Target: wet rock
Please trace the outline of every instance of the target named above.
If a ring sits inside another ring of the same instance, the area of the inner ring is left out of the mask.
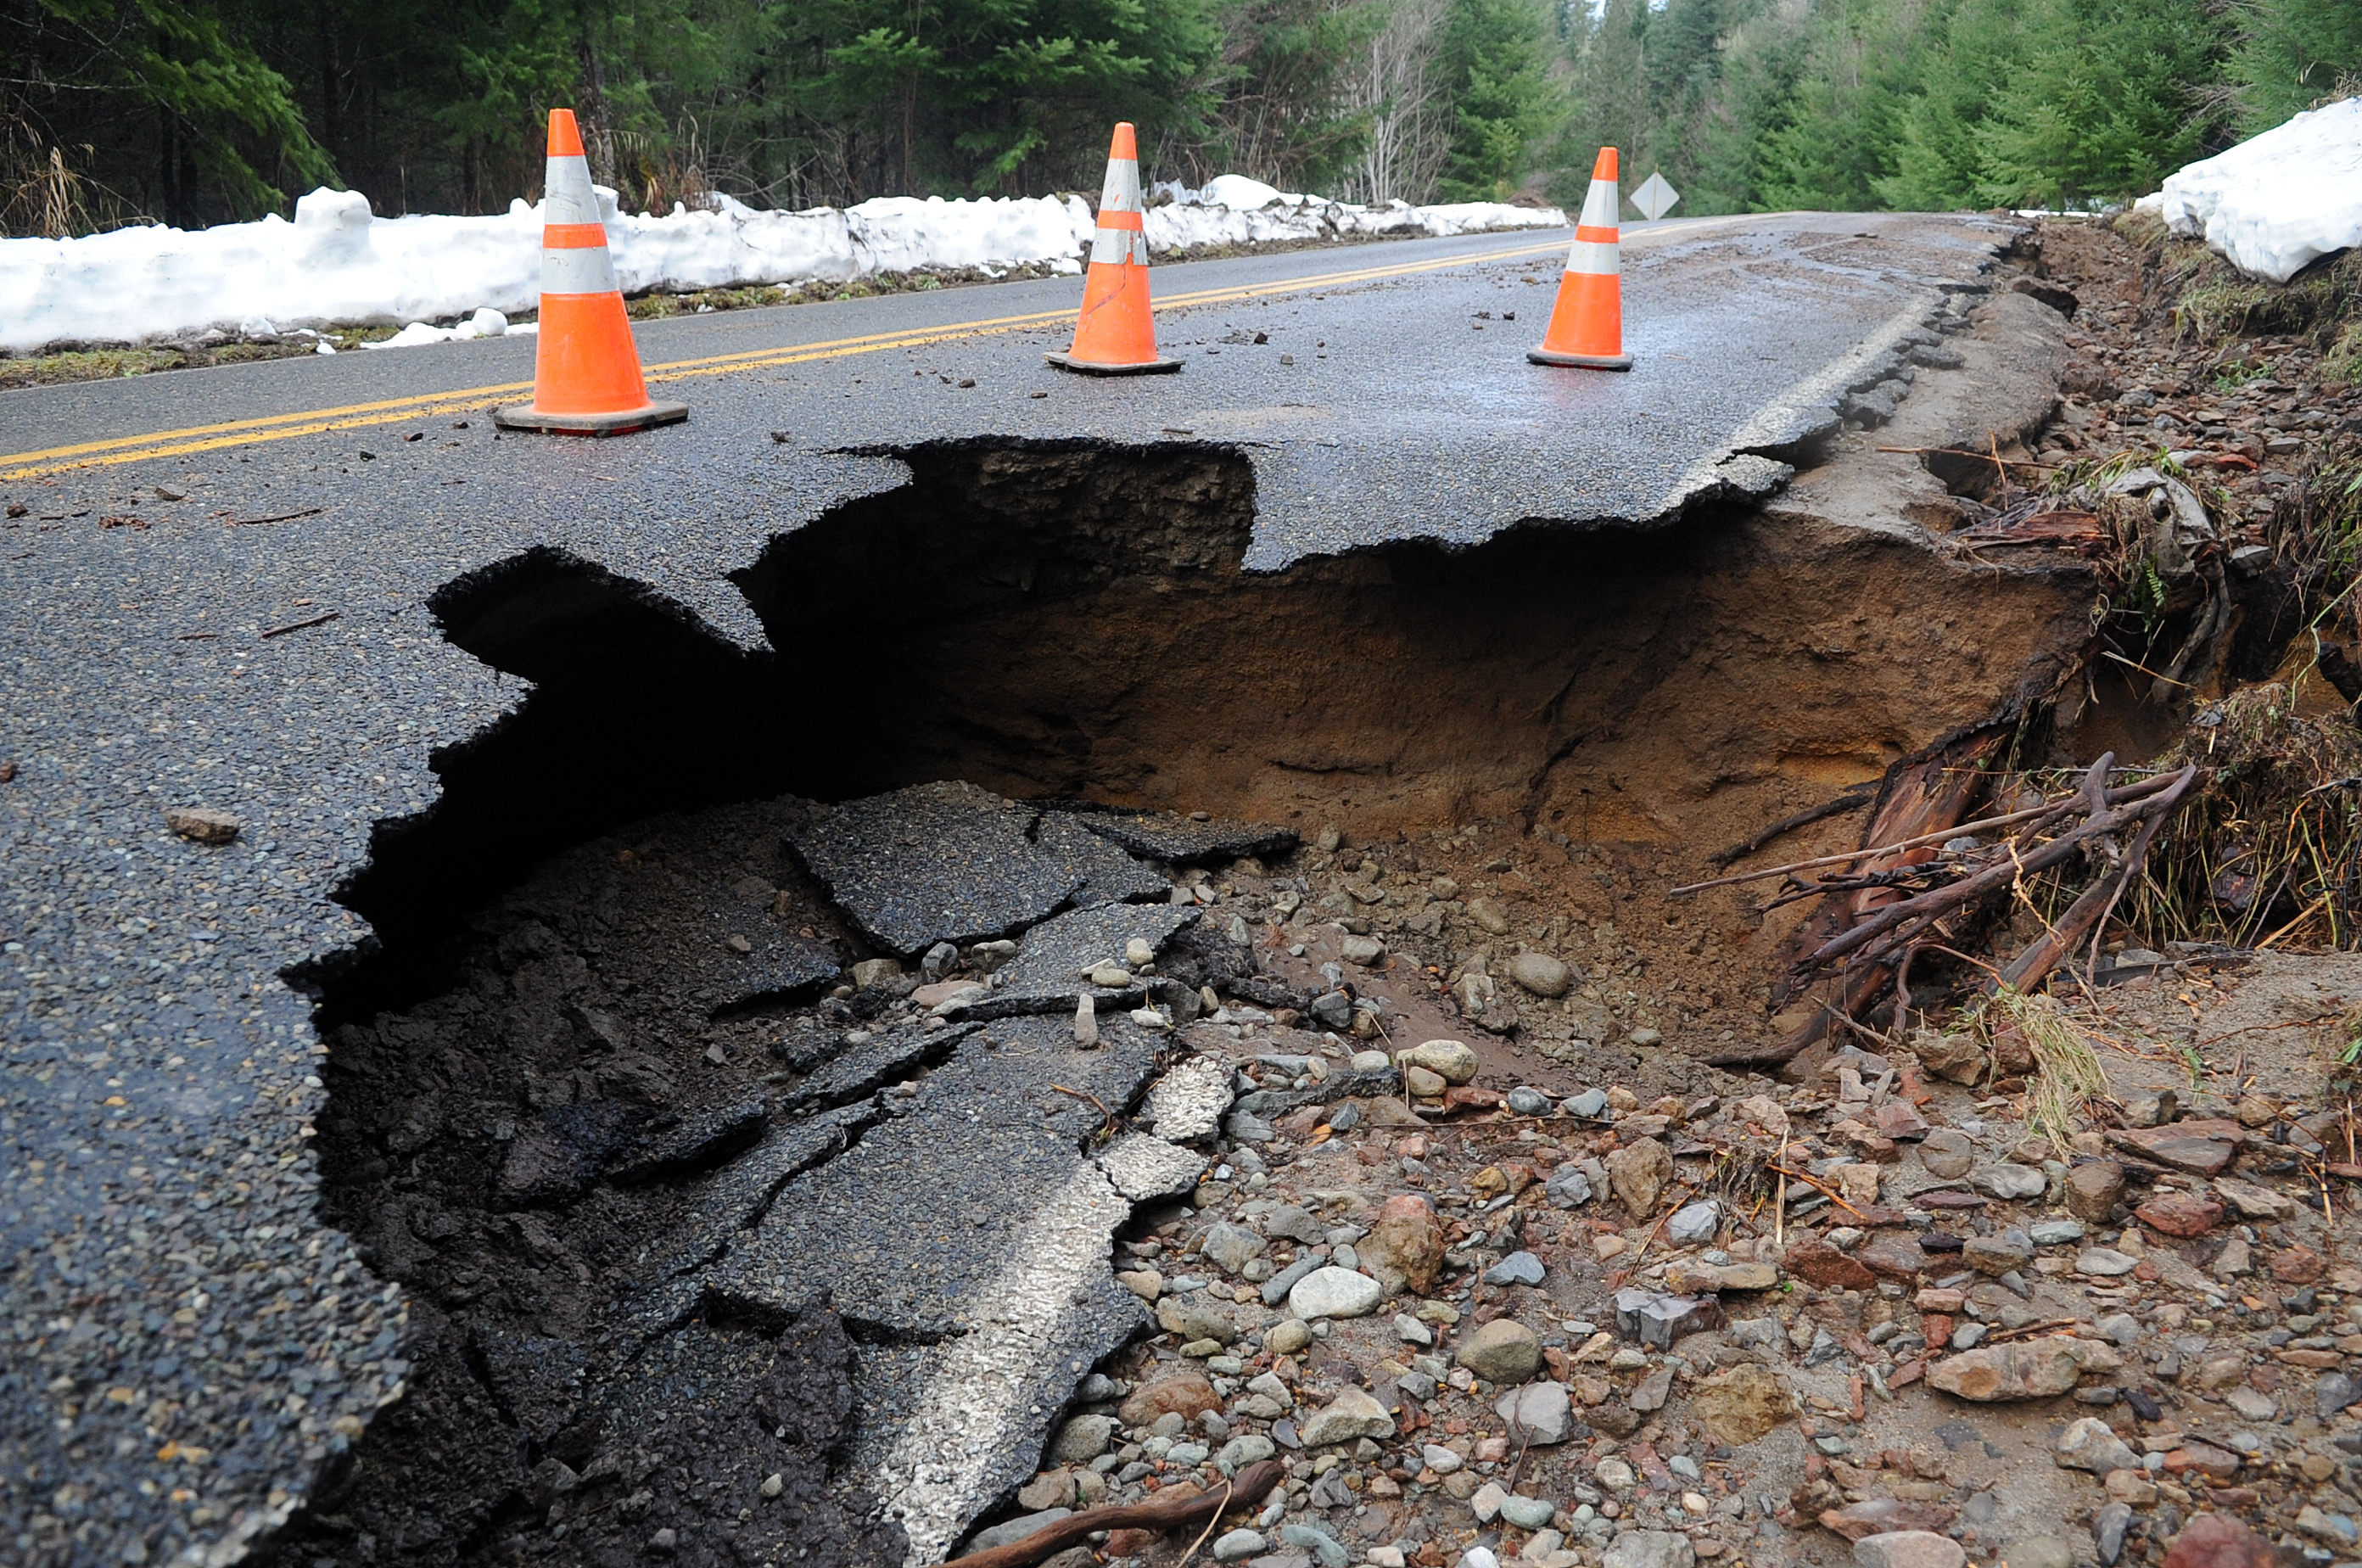
[[[1788,1244],[1782,1260],[1783,1268],[1794,1276],[1820,1288],[1866,1290],[1875,1289],[1876,1278],[1865,1264],[1842,1253],[1824,1241],[1808,1239]]]
[[[1401,1055],[1398,1060],[1407,1066],[1423,1068],[1452,1085],[1463,1085],[1472,1081],[1479,1070],[1480,1063],[1474,1052],[1462,1042],[1439,1039],[1426,1042]]]
[[[1289,1523],[1282,1526],[1277,1532],[1280,1542],[1307,1551],[1321,1568],[1345,1568],[1351,1560],[1350,1554],[1345,1547],[1323,1529],[1306,1523]]]
[[[1396,1436],[1396,1423],[1377,1399],[1365,1389],[1350,1386],[1341,1391],[1330,1404],[1306,1419],[1299,1426],[1299,1438],[1307,1447],[1321,1447],[1364,1438],[1383,1441]]]
[[[2054,1444],[2054,1462],[2061,1467],[2083,1470],[2103,1476],[2115,1471],[2139,1468],[2141,1457],[2126,1445],[2103,1419],[2087,1416],[2070,1423]]]
[[[1824,1527],[1850,1540],[1859,1540],[1873,1535],[1918,1531],[1937,1531],[1952,1520],[1952,1509],[1934,1503],[1883,1497],[1866,1500],[1823,1511],[1817,1520]]]
[[[1913,1044],[1924,1068],[1935,1076],[1951,1082],[1970,1084],[1983,1077],[1987,1066],[1986,1054],[1971,1037],[1964,1034],[1941,1034],[1924,1029],[1915,1036]]]
[[[1541,1284],[1546,1274],[1540,1257],[1529,1251],[1518,1250],[1507,1254],[1483,1275],[1485,1283],[1496,1286],[1536,1286]]]
[[[1550,1176],[1545,1188],[1546,1197],[1552,1205],[1561,1209],[1575,1209],[1590,1201],[1594,1195],[1594,1184],[1585,1172],[1571,1163],[1558,1167]]]
[[[2158,1193],[2134,1209],[2135,1216],[2151,1229],[2173,1237],[2191,1238],[2204,1233],[2220,1222],[2224,1209],[2222,1204],[2192,1195],[2179,1193]]]
[[[2213,1183],[2215,1192],[2244,1218],[2251,1220],[2275,1220],[2286,1218],[2296,1211],[2297,1203],[2283,1195],[2255,1183],[2230,1177],[2216,1177]]]
[[[1608,1154],[1606,1163],[1613,1190],[1635,1219],[1647,1219],[1654,1214],[1663,1193],[1675,1176],[1670,1151],[1658,1140],[1644,1137]]]
[[[2322,1277],[2325,1266],[2321,1257],[2309,1247],[2298,1242],[2275,1253],[2270,1260],[2269,1272],[2275,1280],[2283,1284],[2302,1286],[2315,1283]]]
[[[1209,1339],[1226,1346],[1236,1342],[1240,1332],[1230,1318],[1204,1302],[1202,1297],[1167,1297],[1156,1304],[1155,1314],[1159,1327],[1185,1343]]]
[[[2160,1568],[2285,1568],[2302,1560],[2299,1552],[2279,1551],[2229,1513],[2202,1512],[2193,1517],[2169,1546]]]
[[[1319,1268],[1297,1283],[1288,1293],[1288,1309],[1294,1317],[1308,1321],[1321,1318],[1350,1318],[1366,1315],[1376,1309],[1385,1293],[1378,1280],[1354,1271],[1332,1265]]]
[[[1455,1360],[1478,1376],[1497,1384],[1515,1385],[1532,1377],[1543,1363],[1539,1340],[1529,1328],[1505,1317],[1482,1325],[1462,1344]]]
[[[1227,1273],[1237,1274],[1252,1260],[1263,1254],[1269,1247],[1266,1240],[1253,1231],[1224,1220],[1218,1220],[1199,1240],[1199,1255]]]
[[[2008,1543],[2001,1558],[2014,1568],[2075,1568],[2076,1562],[2073,1544],[2060,1538],[2044,1535],[2021,1537]]]
[[[1548,999],[1564,997],[1573,982],[1573,973],[1565,963],[1547,954],[1530,951],[1517,955],[1508,963],[1508,977],[1531,994]]]
[[[2114,1161],[2097,1161],[2076,1165],[2070,1172],[2065,1184],[2065,1201],[2071,1215],[2089,1223],[2105,1223],[2122,1195],[2126,1180],[2124,1167]]]
[[[1939,1361],[1928,1372],[1929,1386],[1970,1401],[1989,1402],[2055,1397],[2071,1391],[2083,1370],[2113,1370],[2122,1363],[2114,1351],[2087,1341],[2054,1338],[1974,1349]]]
[[[1966,1175],[1973,1165],[1974,1144],[1966,1134],[1954,1128],[1938,1128],[1931,1131],[1919,1145],[1919,1157],[1924,1167],[1932,1175],[1943,1179],[1956,1179]]]
[[[1357,1244],[1361,1257],[1389,1290],[1409,1289],[1423,1296],[1432,1293],[1445,1253],[1445,1237],[1428,1199],[1415,1195],[1397,1195],[1385,1201],[1369,1235]]]
[[[1221,1410],[1221,1401],[1205,1375],[1194,1367],[1183,1367],[1169,1371],[1142,1383],[1120,1406],[1117,1414],[1126,1428],[1151,1427],[1160,1416],[1169,1413],[1178,1414],[1185,1420],[1194,1420],[1200,1415]]]
[[[1674,1372],[1671,1364],[1659,1368],[1641,1379],[1628,1397],[1628,1404],[1632,1410],[1643,1414],[1650,1414],[1662,1408],[1670,1396]]]
[[[1510,1390],[1496,1400],[1495,1409],[1507,1426],[1511,1441],[1546,1446],[1564,1442],[1572,1434],[1573,1419],[1571,1392],[1565,1384],[1543,1380]]]
[[[1971,1187],[1990,1197],[2005,1200],[2020,1200],[2039,1198],[2047,1188],[2047,1180],[2041,1169],[2018,1164],[2005,1163],[1979,1169],[1970,1177]]]
[[[234,842],[241,833],[243,824],[238,818],[228,812],[208,808],[183,807],[168,809],[165,813],[166,825],[171,833],[196,843],[211,845],[222,845]]]
[[[1217,1562],[1237,1562],[1262,1553],[1266,1548],[1266,1540],[1259,1531],[1245,1528],[1238,1528],[1225,1532],[1215,1539],[1211,1548],[1211,1554]]]
[[[1650,1348],[1666,1349],[1684,1335],[1718,1327],[1722,1320],[1718,1303],[1713,1297],[1686,1297],[1627,1286],[1617,1291],[1613,1301],[1617,1331]]]
[[[1901,1234],[1882,1232],[1860,1246],[1852,1254],[1853,1260],[1876,1275],[1909,1283],[1915,1281],[1927,1264],[1926,1255],[1915,1242]]]
[[[1962,1253],[1962,1260],[1979,1272],[1997,1277],[2024,1267],[2034,1256],[2033,1243],[2025,1231],[2015,1227],[2006,1227],[1989,1236],[1970,1236],[1965,1239]]]
[[[2100,1558],[2100,1568],[2114,1568],[2124,1557],[2124,1531],[2133,1529],[2133,1506],[2125,1502],[2104,1502],[2091,1513],[2091,1548]]]
[[[1719,1227],[1720,1210],[1718,1203],[1708,1199],[1690,1204],[1677,1210],[1667,1222],[1666,1236],[1671,1242],[1680,1245],[1692,1245],[1712,1241]]]
[[[2168,1126],[2122,1131],[2110,1135],[2115,1143],[2155,1163],[2200,1175],[2213,1176],[2223,1171],[2235,1155],[2246,1131],[2234,1121],[2184,1121]]]
[[[1530,1530],[1540,1530],[1547,1526],[1556,1511],[1554,1505],[1546,1499],[1511,1494],[1501,1500],[1500,1516],[1504,1521],[1517,1528]]]
[[[1928,1530],[1906,1530],[1864,1536],[1854,1542],[1853,1558],[1856,1568],[1962,1568],[1967,1557],[1964,1550],[1956,1540]]]
[[[1072,1418],[1060,1428],[1050,1447],[1048,1458],[1053,1464],[1086,1464],[1106,1452],[1118,1425],[1116,1419],[1101,1414],[1086,1414]]]
[[[1608,1544],[1603,1559],[1603,1568],[1694,1568],[1696,1561],[1694,1550],[1688,1537],[1669,1531],[1626,1529]]]

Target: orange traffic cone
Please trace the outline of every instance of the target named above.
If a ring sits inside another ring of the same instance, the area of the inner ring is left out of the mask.
[[[1142,201],[1133,125],[1122,121],[1115,127],[1087,278],[1086,291],[1072,346],[1067,352],[1046,354],[1048,362],[1076,371],[1103,376],[1179,371],[1181,361],[1157,358],[1152,318]]]
[[[545,230],[534,403],[495,410],[495,425],[505,429],[604,436],[679,422],[689,416],[686,404],[650,401],[613,267],[573,110],[552,109],[549,119],[545,199]]]
[[[1610,146],[1600,150],[1542,347],[1529,351],[1529,359],[1538,364],[1618,370],[1629,370],[1634,360],[1621,350],[1621,334],[1617,150]]]

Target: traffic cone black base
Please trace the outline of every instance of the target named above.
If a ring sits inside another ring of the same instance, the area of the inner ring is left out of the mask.
[[[1635,361],[1629,354],[1608,357],[1555,353],[1542,348],[1529,349],[1528,358],[1530,362],[1540,365],[1613,370],[1629,370]]]
[[[568,414],[543,413],[527,404],[498,408],[493,414],[493,424],[502,430],[601,437],[620,435],[687,421],[690,410],[685,403],[652,402],[641,408],[621,413]]]
[[[1109,363],[1079,359],[1068,353],[1058,352],[1044,354],[1045,362],[1072,371],[1097,376],[1128,376],[1177,372],[1183,369],[1183,361],[1161,359],[1131,363]]]

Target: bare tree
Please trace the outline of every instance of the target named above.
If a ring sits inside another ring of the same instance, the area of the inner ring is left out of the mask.
[[[1371,39],[1357,67],[1347,78],[1345,94],[1350,109],[1367,118],[1364,148],[1347,175],[1348,197],[1374,204],[1398,198],[1422,202],[1431,193],[1447,149],[1447,128],[1440,103],[1435,61],[1447,0],[1396,0],[1385,26]]]

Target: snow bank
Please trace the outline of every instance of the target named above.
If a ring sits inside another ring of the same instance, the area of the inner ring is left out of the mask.
[[[373,217],[363,194],[320,189],[299,200],[292,223],[276,217],[193,231],[149,226],[74,239],[0,239],[0,351],[25,352],[61,343],[134,343],[192,338],[210,331],[256,338],[299,327],[409,323],[390,346],[407,347],[514,331],[496,317],[537,308],[541,211],[519,199],[502,215]],[[1095,225],[1092,204],[1080,195],[983,200],[878,198],[844,210],[757,211],[720,196],[706,210],[623,215],[612,191],[598,190],[617,273],[626,293],[763,284],[843,283],[858,278],[945,268],[999,271],[1027,264],[1078,272]],[[1287,193],[1240,176],[1220,176],[1198,192],[1167,185],[1145,221],[1151,252],[1392,235],[1450,235],[1484,230],[1564,226],[1563,213],[1490,204],[1370,208]],[[456,328],[426,325],[467,316]]]
[[[2174,233],[2186,237],[2203,237],[2210,247],[2248,273],[2283,283],[2313,259],[2362,244],[2362,97],[2309,111],[2213,158],[2190,164],[2164,181],[2163,190],[2136,203],[2141,210],[2158,212]]]

